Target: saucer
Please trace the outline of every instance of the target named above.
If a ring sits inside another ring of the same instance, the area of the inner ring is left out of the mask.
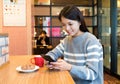
[[[33,72],[39,69],[39,66],[35,66],[35,68],[30,70],[25,70],[21,69],[21,66],[18,66],[16,69],[17,71],[22,72]]]

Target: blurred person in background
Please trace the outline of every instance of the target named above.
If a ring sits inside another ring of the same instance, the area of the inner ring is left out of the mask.
[[[37,41],[37,45],[50,45],[50,41],[48,36],[47,35],[46,31],[42,30],[44,31],[41,31],[40,35],[38,37]]]

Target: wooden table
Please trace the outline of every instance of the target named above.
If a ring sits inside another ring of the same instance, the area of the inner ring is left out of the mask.
[[[74,82],[71,76],[68,71],[52,71],[48,70],[46,66],[42,67],[37,71],[28,73],[21,73],[17,71],[16,72],[16,67],[21,65],[30,63],[29,59],[33,57],[33,56],[26,55],[24,56],[10,56],[10,62],[7,63],[0,67],[0,84],[74,84]]]

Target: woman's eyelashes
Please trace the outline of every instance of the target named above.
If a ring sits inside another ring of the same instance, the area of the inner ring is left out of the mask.
[[[62,24],[63,27],[65,27],[65,24]]]
[[[72,24],[70,23],[67,25],[72,26]]]
[[[68,23],[68,24],[62,24],[63,27],[66,27],[66,25],[68,26],[72,26],[73,24],[72,23]]]

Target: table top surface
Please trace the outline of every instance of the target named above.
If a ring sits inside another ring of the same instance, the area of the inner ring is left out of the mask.
[[[33,48],[43,48],[52,49],[54,47],[51,45],[35,45],[37,46],[33,46]]]
[[[28,73],[23,73],[16,71],[16,67],[27,64],[30,64],[30,59],[34,56],[27,55],[23,55],[25,56],[10,56],[10,58],[9,62],[0,67],[0,84],[74,84],[74,82],[71,76],[68,71],[64,71],[50,70],[45,66],[43,67],[41,67],[36,71]]]

